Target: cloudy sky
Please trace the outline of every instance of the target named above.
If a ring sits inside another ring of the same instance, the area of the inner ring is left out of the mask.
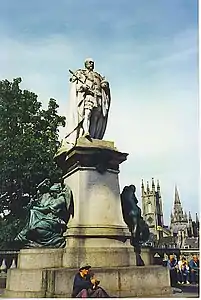
[[[0,78],[11,80],[15,77],[23,77],[22,88],[34,91],[45,105],[50,97],[57,99],[61,114],[66,114],[69,88],[68,81],[69,77],[68,68],[75,70],[82,67],[85,57],[92,57],[96,63],[96,70],[107,77],[110,83],[112,94],[112,103],[107,131],[104,139],[113,140],[120,151],[129,153],[128,160],[121,165],[120,180],[121,189],[124,185],[134,183],[137,187],[137,194],[140,199],[141,193],[140,189],[142,177],[145,182],[153,177],[160,180],[166,225],[169,223],[169,217],[173,204],[175,184],[177,185],[183,207],[187,212],[191,210],[193,217],[198,210],[199,192],[198,107],[198,39],[197,0],[80,0],[36,0],[32,1],[22,0],[7,0],[0,2]]]

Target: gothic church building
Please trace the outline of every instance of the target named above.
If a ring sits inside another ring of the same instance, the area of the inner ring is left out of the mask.
[[[148,181],[145,185],[142,179],[141,191],[142,209],[142,214],[144,219],[147,223],[149,227],[151,235],[151,238],[154,242],[154,244],[163,247],[190,248],[198,248],[199,226],[199,221],[197,213],[196,216],[196,220],[192,221],[191,212],[187,217],[187,213],[183,210],[178,191],[177,187],[175,187],[175,192],[174,199],[173,210],[170,217],[170,222],[169,226],[165,226],[163,219],[163,203],[161,193],[161,189],[158,179],[156,186],[153,177],[150,185]]]

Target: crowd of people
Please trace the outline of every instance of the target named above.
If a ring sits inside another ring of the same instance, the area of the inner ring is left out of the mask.
[[[170,275],[171,285],[174,286],[178,284],[198,284],[199,282],[199,260],[197,255],[193,255],[192,259],[189,261],[187,261],[186,257],[183,256],[182,255],[178,261],[176,255],[170,255],[169,259],[167,263],[167,266],[170,272]]]

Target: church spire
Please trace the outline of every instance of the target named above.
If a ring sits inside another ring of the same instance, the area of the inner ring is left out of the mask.
[[[192,220],[191,212],[189,210],[189,222],[193,221]]]
[[[181,221],[187,222],[187,220],[185,221],[185,217],[183,211],[183,210],[180,199],[178,191],[177,186],[175,186],[175,197],[174,199],[173,214],[175,222],[181,222]]]
[[[157,191],[160,191],[160,187],[159,180],[157,180]]]
[[[141,193],[143,197],[145,191],[144,188],[144,183],[142,178],[141,189]]]
[[[152,178],[152,191],[155,192],[155,187],[154,178]]]
[[[171,213],[170,218],[171,220],[171,224],[174,220],[174,217],[172,212]]]
[[[195,220],[196,230],[195,228],[196,234],[195,233],[196,237],[199,237],[200,226],[199,223],[198,213],[196,213],[196,222]]]
[[[197,214],[196,212],[196,224],[199,224],[198,212]]]
[[[147,193],[149,194],[150,191],[149,186],[149,182],[147,180]]]
[[[188,223],[188,219],[186,211],[184,214],[184,221]]]
[[[175,186],[175,193],[174,206],[177,205],[181,205],[181,204],[178,191],[177,186]]]
[[[188,226],[189,237],[193,237],[194,233],[193,230],[193,226],[191,212],[189,211]]]

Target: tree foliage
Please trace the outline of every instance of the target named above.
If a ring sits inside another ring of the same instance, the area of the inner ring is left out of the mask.
[[[0,219],[0,245],[4,241],[12,240],[23,224],[26,214],[26,209],[35,193],[36,185],[47,177],[52,178],[53,181],[61,176],[61,172],[54,163],[53,158],[59,146],[59,126],[65,126],[65,117],[59,116],[57,112],[58,106],[54,99],[50,99],[46,110],[42,109],[42,105],[35,93],[25,90],[20,89],[21,78],[17,78],[10,82],[7,80],[0,81],[0,162],[0,213],[4,217]]]

